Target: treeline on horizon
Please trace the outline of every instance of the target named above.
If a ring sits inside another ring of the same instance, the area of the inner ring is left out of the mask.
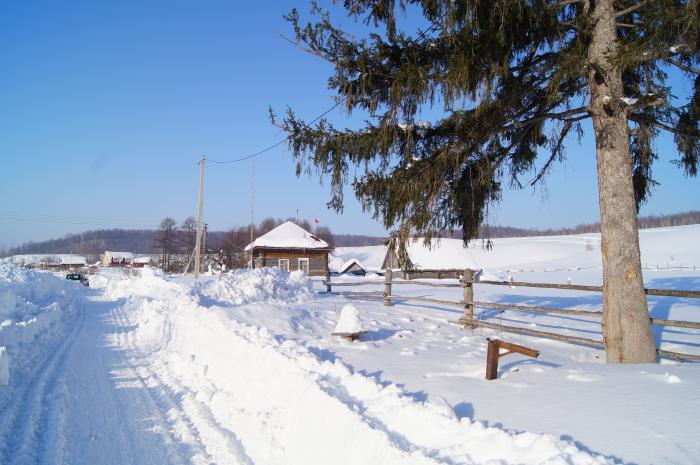
[[[102,229],[73,234],[69,234],[61,238],[38,242],[28,242],[19,246],[0,250],[1,257],[21,254],[70,253],[85,255],[94,255],[103,253],[107,250],[132,252],[140,254],[162,254],[162,246],[159,242],[160,230],[132,229]],[[599,233],[599,223],[590,223],[567,228],[552,228],[544,229],[486,225],[481,228],[480,238],[504,238]],[[217,252],[223,250],[231,255],[241,252],[250,241],[250,225],[235,228],[225,231],[208,231],[206,238],[208,251]],[[344,247],[380,245],[386,241],[386,237],[333,233],[327,226],[315,228],[317,235],[336,247]],[[700,210],[667,215],[657,215],[638,217],[639,229],[700,224]],[[173,253],[191,253],[193,241],[193,220],[190,216],[179,225],[174,224]],[[267,218],[254,227],[253,236],[258,237],[287,220]],[[310,231],[314,230],[313,225],[302,219],[300,226]],[[461,238],[461,231],[442,236]]]

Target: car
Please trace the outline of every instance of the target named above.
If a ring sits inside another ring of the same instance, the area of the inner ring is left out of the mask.
[[[76,281],[78,281],[85,286],[89,286],[89,279],[84,275],[77,273],[70,273],[66,275],[66,279]]]

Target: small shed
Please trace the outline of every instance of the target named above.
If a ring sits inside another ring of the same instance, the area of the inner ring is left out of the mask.
[[[291,271],[301,270],[311,276],[325,276],[328,271],[328,257],[333,248],[326,242],[292,222],[288,221],[256,239],[256,240],[245,248],[246,253],[252,251],[253,261],[253,268],[272,267],[277,266],[284,270]]]
[[[353,258],[344,263],[341,267],[340,272],[342,274],[350,274],[358,276],[365,276],[367,272],[366,267],[358,260]]]
[[[102,266],[131,266],[134,259],[134,254],[130,252],[122,252],[106,251],[102,256]]]
[[[388,248],[383,263],[383,268],[398,271],[404,279],[435,278],[439,279],[460,277],[464,269],[472,269],[477,270],[482,268],[477,262],[468,248],[464,247],[463,241],[459,239],[433,239],[429,247],[422,237],[408,240],[407,251],[413,269],[401,271],[397,254]]]

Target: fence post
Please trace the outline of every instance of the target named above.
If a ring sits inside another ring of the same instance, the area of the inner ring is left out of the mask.
[[[325,276],[326,284],[326,291],[327,293],[331,293],[331,275],[329,270],[327,268]]]
[[[392,269],[386,269],[385,273],[384,298],[384,306],[391,306],[391,299],[387,297],[391,296],[391,289],[392,273]]]
[[[497,379],[498,365],[499,354],[500,348],[500,341],[497,339],[489,339],[488,342],[487,354],[486,375],[486,380],[492,380]]]
[[[474,320],[473,289],[473,285],[475,273],[474,270],[469,269],[465,269],[463,273],[462,283],[463,290],[464,312],[464,317],[469,320]],[[466,323],[466,328],[473,330],[474,326],[470,323]]]

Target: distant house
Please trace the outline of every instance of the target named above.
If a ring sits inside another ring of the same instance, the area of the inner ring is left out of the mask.
[[[272,267],[277,266],[284,270],[290,271],[301,270],[312,276],[325,276],[328,270],[328,257],[333,248],[326,242],[292,222],[288,221],[258,238],[244,249],[247,253],[252,251],[253,261],[253,268]]]
[[[106,251],[102,256],[102,266],[131,266],[134,259],[134,254],[130,252],[120,252]]]
[[[151,260],[151,256],[142,256],[138,257],[133,258],[132,268],[142,268],[148,265],[150,265]]]
[[[349,260],[342,265],[340,269],[340,274],[350,274],[358,276],[365,276],[367,272],[366,267],[358,260],[353,258]]]
[[[345,273],[360,273],[360,268],[366,273],[383,274],[382,262],[385,258],[387,249],[386,245],[379,245],[375,246],[345,247],[335,247],[329,261],[329,268],[332,273],[342,274]]]
[[[407,254],[412,266],[410,270],[402,270],[399,265],[398,256],[388,248],[383,263],[383,268],[398,271],[404,279],[429,278],[459,278],[465,269],[479,270],[481,268],[473,256],[470,250],[464,247],[463,241],[459,239],[433,239],[430,247],[426,245],[421,237],[416,239],[409,239],[407,246]]]

